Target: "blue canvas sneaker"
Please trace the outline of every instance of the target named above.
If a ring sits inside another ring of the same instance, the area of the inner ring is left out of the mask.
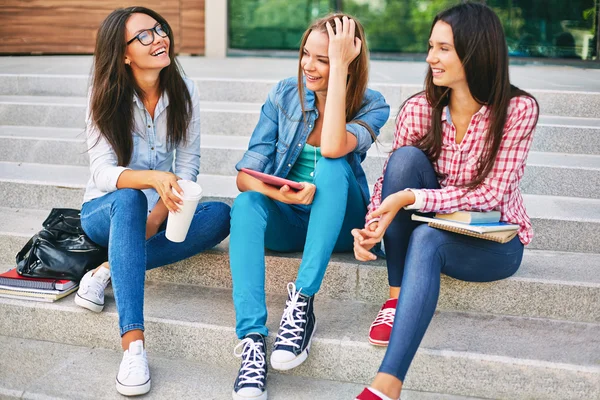
[[[316,321],[313,310],[313,304],[314,296],[306,296],[301,293],[301,289],[297,291],[294,283],[289,283],[287,288],[288,290],[288,298],[284,312],[280,323],[280,327],[275,342],[273,351],[271,355],[271,363],[272,367],[278,370],[288,370],[296,367],[303,363],[308,356],[313,335],[316,328]]]
[[[242,360],[234,386],[232,395],[234,400],[267,400],[266,380],[268,368],[266,362],[265,337],[258,333],[250,333],[234,348],[234,355]]]

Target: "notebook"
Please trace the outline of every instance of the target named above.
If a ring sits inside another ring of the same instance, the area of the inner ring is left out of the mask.
[[[0,297],[10,298],[14,299],[25,300],[30,300],[48,302],[53,302],[67,296],[77,290],[78,286],[76,286],[69,289],[62,291],[58,293],[44,293],[39,290],[34,291],[18,290],[14,290],[0,289]]]
[[[513,239],[518,234],[519,225],[502,222],[483,224],[468,224],[440,219],[427,217],[415,214],[410,217],[416,221],[427,222],[429,226],[439,229],[470,236],[482,239],[494,241],[500,243],[506,243]]]
[[[477,211],[458,211],[453,213],[443,214],[437,213],[434,218],[447,220],[469,224],[484,223],[494,223],[499,222],[502,214],[498,211],[483,212]]]
[[[16,288],[42,289],[47,290],[56,290],[60,291],[69,289],[77,285],[77,282],[67,280],[35,278],[25,277],[18,274],[16,267],[6,272],[0,274],[0,286],[11,289]]]

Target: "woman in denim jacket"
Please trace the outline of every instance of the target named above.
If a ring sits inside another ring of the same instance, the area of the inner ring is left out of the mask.
[[[230,207],[223,203],[211,202],[198,204],[185,240],[181,243],[170,242],[165,236],[165,222],[169,211],[176,212],[181,201],[172,191],[182,192],[177,179],[196,180],[199,171],[200,151],[199,98],[197,89],[192,81],[184,77],[174,56],[173,36],[165,19],[153,11],[141,6],[114,10],[104,21],[99,29],[94,56],[94,71],[86,122],[86,134],[88,140],[91,176],[86,189],[81,214],[82,228],[92,240],[108,249],[109,262],[83,276],[75,301],[78,305],[99,313],[104,307],[104,291],[111,278],[118,315],[121,340],[124,354],[116,380],[116,388],[122,395],[139,395],[150,391],[151,383],[144,343],[144,283],[146,270],[182,260],[216,245],[228,235]]]
[[[237,184],[241,193],[235,200],[231,215],[230,259],[233,282],[233,297],[236,313],[236,333],[242,341],[236,349],[242,362],[233,390],[233,399],[266,399],[266,378],[267,372],[265,343],[267,312],[265,300],[265,248],[282,252],[304,251],[296,282],[287,284],[288,298],[271,358],[272,367],[279,370],[287,370],[298,366],[307,358],[316,323],[313,311],[313,299],[320,286],[332,251],[351,251],[353,240],[350,230],[363,225],[370,192],[361,163],[389,116],[389,108],[381,94],[366,88],[368,76],[368,56],[362,27],[356,20],[337,14],[318,20],[306,31],[301,42],[298,77],[281,81],[271,90],[261,112],[260,119],[251,137],[248,150],[236,167],[238,171]],[[303,183],[303,190],[292,191],[287,185],[280,188],[268,185],[241,171],[243,167]]]

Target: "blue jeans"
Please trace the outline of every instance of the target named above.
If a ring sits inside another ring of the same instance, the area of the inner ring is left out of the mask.
[[[524,246],[517,237],[505,244],[475,238],[429,227],[429,225],[412,221],[410,217],[412,212],[401,209],[384,235],[389,282],[391,286],[402,287],[395,315],[395,320],[386,354],[379,371],[390,374],[403,381],[416,352],[435,311],[439,295],[441,273],[460,280],[474,282],[488,282],[506,278],[514,274],[518,269],[522,259]],[[393,193],[409,188],[440,188],[432,165],[423,152],[415,147],[402,147],[393,153],[387,165],[382,191],[383,198]]]
[[[265,248],[281,252],[304,251],[295,285],[303,294],[313,296],[319,289],[333,251],[349,251],[353,248],[352,228],[363,227],[366,207],[358,184],[350,166],[344,158],[335,159],[321,158],[317,164],[314,181],[317,188],[313,203],[309,206],[285,204],[271,199],[261,193],[250,191],[241,193],[235,200],[231,214],[230,260],[233,283],[233,298],[236,314],[236,333],[240,339],[252,331],[267,335],[268,331],[266,327],[267,313],[265,297]]]
[[[229,205],[217,202],[206,202],[198,205],[185,241],[180,243],[174,243],[165,238],[166,223],[162,225],[158,233],[146,241],[147,199],[143,192],[135,189],[120,189],[83,204],[81,212],[82,228],[95,243],[108,248],[108,260],[110,265],[112,285],[119,318],[120,335],[132,330],[144,330],[143,308],[145,271],[185,259],[217,245],[229,235]]]

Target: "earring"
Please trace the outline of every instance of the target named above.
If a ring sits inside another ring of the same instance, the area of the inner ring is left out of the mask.
[[[125,60],[125,64],[128,65],[130,65],[130,60]]]

